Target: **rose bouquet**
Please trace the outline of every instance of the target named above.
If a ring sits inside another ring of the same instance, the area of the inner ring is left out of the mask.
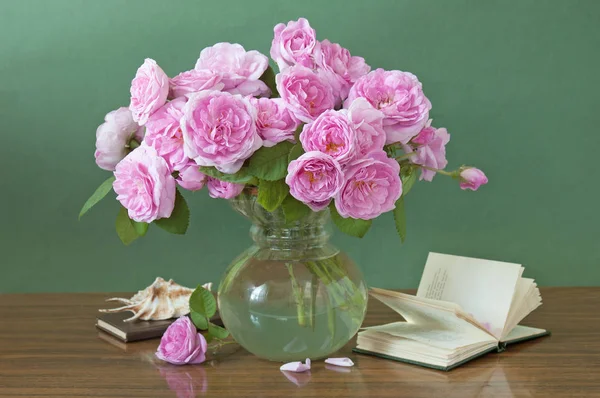
[[[385,213],[392,213],[399,236],[404,240],[406,232],[403,199],[417,179],[431,181],[437,173],[457,179],[462,189],[476,190],[488,180],[477,168],[463,166],[453,171],[444,171],[447,164],[445,147],[451,137],[445,129],[434,127],[430,118],[431,104],[415,74],[396,70],[371,69],[362,57],[352,56],[347,49],[327,40],[319,41],[306,18],[275,26],[270,54],[280,70],[275,74],[266,56],[256,51],[246,51],[240,44],[220,43],[202,50],[194,68],[171,78],[152,59],[146,59],[132,80],[130,105],[108,113],[97,131],[95,156],[98,166],[114,173],[98,189],[83,207],[80,217],[113,188],[122,207],[117,217],[116,230],[125,245],[145,235],[150,223],[176,234],[186,233],[190,211],[179,189],[198,191],[206,185],[211,198],[231,199],[237,209],[264,227],[267,222],[274,223],[278,232],[288,227],[301,236],[318,214],[329,212],[334,223],[342,232],[359,237],[366,235],[373,219]],[[344,308],[344,297],[357,304],[356,284],[344,277],[345,266],[335,259],[324,261],[325,255],[319,255],[316,262],[301,260],[313,278],[303,286],[292,268],[288,268],[300,326],[312,323],[310,298],[317,299],[316,284],[321,283],[327,287],[333,306]],[[230,267],[237,272],[241,264],[254,254],[249,254]],[[256,209],[256,205],[266,214],[256,215]],[[226,277],[223,284],[229,286],[231,279]]]

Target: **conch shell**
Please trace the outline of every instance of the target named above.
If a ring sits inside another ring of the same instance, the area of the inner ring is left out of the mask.
[[[126,305],[121,307],[112,309],[101,309],[100,312],[107,313],[114,313],[126,311],[130,311],[135,314],[131,317],[123,321],[127,322],[138,320],[164,320],[172,318],[177,318],[186,315],[190,312],[189,305],[189,299],[194,289],[189,288],[179,285],[172,280],[166,281],[162,277],[157,277],[155,281],[144,290],[138,291],[131,299],[119,298],[112,298],[105,300],[119,302]],[[203,287],[210,291],[212,287],[212,283],[203,284]]]

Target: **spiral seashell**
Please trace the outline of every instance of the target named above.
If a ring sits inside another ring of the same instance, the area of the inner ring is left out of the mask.
[[[173,318],[177,318],[186,315],[190,312],[189,305],[189,299],[194,289],[189,288],[179,285],[172,280],[166,281],[162,277],[157,277],[155,281],[145,289],[138,292],[129,299],[116,297],[107,299],[108,302],[119,302],[126,305],[121,307],[110,309],[101,309],[100,312],[107,313],[114,313],[126,311],[131,311],[135,315],[123,321],[130,322],[138,319],[143,320],[163,320]],[[207,283],[202,286],[210,291],[212,288],[212,283]]]

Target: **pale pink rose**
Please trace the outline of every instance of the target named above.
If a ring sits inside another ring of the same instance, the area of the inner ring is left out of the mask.
[[[355,82],[370,71],[370,66],[366,64],[364,58],[356,56],[351,56],[350,52],[336,43],[332,43],[328,40],[324,40],[320,44],[318,51],[315,52],[315,58],[318,69],[318,74],[324,78],[333,88],[334,94],[340,103],[347,97],[350,89]]]
[[[334,108],[334,98],[331,86],[322,80],[319,76],[309,69],[300,65],[296,65],[288,68],[276,75],[276,83],[278,92],[288,108],[300,121],[308,123],[315,119],[326,110]]]
[[[450,141],[450,136],[445,128],[434,128],[427,125],[420,133],[411,140],[412,145],[405,145],[404,149],[406,153],[410,153],[414,151],[416,154],[410,157],[410,162],[436,169],[444,169],[448,163],[446,159],[446,152],[445,145]],[[435,171],[422,168],[421,171],[420,180],[432,181],[436,173]]]
[[[463,167],[460,171],[460,188],[464,190],[469,189],[474,191],[478,190],[480,186],[488,183],[488,179],[484,173],[480,170],[476,168],[472,167]]]
[[[176,184],[166,161],[160,157],[154,148],[143,145],[134,150],[117,165],[114,174],[116,178],[112,186],[117,195],[117,199],[128,211],[129,217],[135,221],[149,223],[157,219],[169,217],[173,211],[176,191]]]
[[[290,21],[285,26],[282,22],[274,27],[274,36],[270,51],[271,58],[276,62],[281,71],[287,67],[299,64],[311,68],[314,66],[314,54],[319,46],[316,36],[315,30],[311,28],[309,22],[304,18],[299,18],[298,21]]]
[[[167,161],[171,171],[178,170],[185,166],[189,163],[189,159],[184,152],[182,128],[181,130],[180,121],[183,116],[183,110],[187,101],[186,97],[181,97],[167,103],[150,116],[146,124],[146,134],[144,138],[144,143],[156,149],[157,153]]]
[[[225,85],[221,81],[221,76],[213,71],[207,70],[197,70],[193,69],[181,73],[170,80],[170,87],[169,98],[175,98],[183,96],[190,96],[190,95],[203,90],[219,90],[223,89]]]
[[[245,186],[244,184],[239,184],[230,182],[222,181],[208,176],[207,182],[207,186],[210,197],[215,198],[231,199],[239,195],[243,190]]]
[[[207,176],[199,171],[199,167],[194,161],[190,161],[187,165],[183,167],[179,170],[179,174],[176,180],[179,185],[183,188],[192,191],[197,191],[203,188],[207,180]]]
[[[241,96],[217,91],[201,91],[190,98],[184,109],[184,115],[181,121],[183,131],[184,149],[186,156],[195,160],[198,165],[205,166],[214,166],[222,172],[231,174],[237,172],[243,164],[256,150],[262,146],[262,140],[258,134],[256,127],[256,109],[251,104],[248,99]]]
[[[358,153],[358,148],[357,135],[352,123],[349,119],[346,110],[337,111],[333,110],[327,110],[317,117],[315,121],[304,126],[299,138],[303,148],[306,152],[317,151],[330,155],[334,159],[341,165],[348,163],[357,157]]]
[[[263,146],[270,147],[280,142],[287,140],[292,140],[296,129],[300,123],[295,117],[287,108],[281,98],[250,98],[250,102],[254,105],[257,110],[257,130],[263,141]]]
[[[195,70],[203,70],[210,71],[219,75],[224,86],[222,90],[235,94],[256,96],[269,94],[270,90],[265,83],[259,80],[268,67],[268,58],[259,52],[254,50],[247,52],[241,44],[222,43],[218,43],[211,47],[208,47],[202,50],[195,66]]]
[[[170,325],[163,335],[156,353],[157,358],[175,365],[192,364],[198,364],[204,362],[206,358],[205,356],[207,349],[207,342],[203,335],[197,331],[191,320],[186,316],[182,316]]]
[[[350,105],[348,109],[348,116],[352,123],[357,135],[358,149],[359,154],[364,157],[370,153],[383,150],[386,139],[386,134],[383,128],[383,122],[384,114],[380,111],[376,109],[364,98],[356,98]]]
[[[335,205],[339,214],[345,218],[349,217],[367,220],[372,219],[395,208],[395,203],[400,197],[402,193],[402,183],[399,175],[400,169],[399,164],[393,159],[388,158],[384,151],[372,153],[368,157],[353,162],[344,169],[345,179],[343,186],[335,198]]]
[[[285,180],[286,184],[290,187],[290,193],[293,197],[309,206],[314,211],[320,211],[327,207],[330,201],[338,192],[342,186],[344,177],[340,164],[330,156],[321,152],[315,151],[305,153],[295,160],[291,161],[288,167],[288,173]]]
[[[370,104],[384,113],[383,125],[387,135],[387,143],[399,142],[406,144],[409,140],[420,132],[427,122],[431,104],[422,91],[422,85],[418,80],[416,76],[408,72],[394,71],[386,71],[382,69],[377,69],[360,78],[350,90],[349,95],[344,104],[346,108],[358,97],[366,98]]]
[[[132,82],[130,90],[131,96],[131,100],[129,108],[132,113],[134,121],[141,125],[145,124],[151,114],[161,107],[166,102],[169,91],[169,80],[166,74],[157,64],[154,60],[147,58],[144,63],[137,71],[136,75]]]
[[[128,108],[122,107],[105,115],[105,122],[97,128],[96,135],[96,150],[94,155],[98,166],[103,169],[110,171],[114,170],[116,165],[127,155],[130,150],[129,144],[132,139],[139,143],[143,140],[144,134],[144,128],[134,122],[131,113]]]

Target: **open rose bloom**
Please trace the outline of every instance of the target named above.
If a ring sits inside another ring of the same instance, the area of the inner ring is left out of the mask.
[[[305,205],[311,212],[331,211],[338,226],[345,232],[356,222],[361,225],[384,214],[404,211],[396,205],[418,180],[432,181],[435,175],[451,176],[465,190],[476,190],[489,181],[480,169],[464,166],[452,171],[445,170],[449,162],[446,149],[452,135],[433,121],[432,106],[424,82],[409,71],[372,68],[365,59],[342,45],[320,37],[306,18],[300,18],[274,26],[269,54],[276,69],[270,68],[268,56],[237,43],[222,42],[199,49],[197,57],[169,76],[154,59],[147,58],[132,77],[129,106],[110,112],[97,130],[95,159],[99,167],[114,172],[112,185],[119,201],[133,222],[167,224],[173,213],[180,214],[186,203],[180,191],[200,191],[206,186],[209,197],[230,200],[245,192],[253,196],[267,211],[278,211],[283,202],[299,214]],[[463,140],[459,130],[457,146]]]

